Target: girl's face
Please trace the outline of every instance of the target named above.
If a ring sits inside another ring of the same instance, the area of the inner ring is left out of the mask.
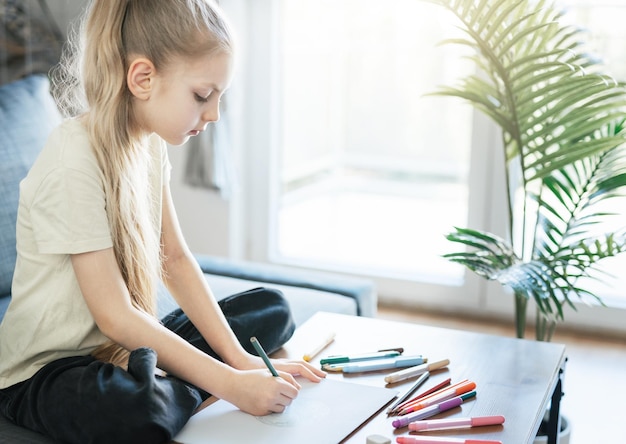
[[[230,85],[232,74],[232,55],[219,51],[208,56],[191,60],[182,58],[173,62],[162,72],[156,73],[149,98],[138,107],[139,124],[146,133],[156,133],[168,143],[172,145],[180,145],[187,141],[190,136],[194,136],[205,130],[209,122],[219,121],[219,104],[221,96]]]

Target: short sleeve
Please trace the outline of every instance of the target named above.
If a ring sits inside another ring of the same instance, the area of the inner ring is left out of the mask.
[[[50,254],[76,254],[108,248],[112,246],[112,240],[106,212],[106,199],[101,176],[72,168],[56,168],[50,172],[41,183],[35,195],[30,210],[35,239],[39,253]]]

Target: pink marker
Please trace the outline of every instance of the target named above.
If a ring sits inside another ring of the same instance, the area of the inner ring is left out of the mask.
[[[452,438],[443,437],[443,438],[434,437],[416,436],[403,436],[395,438],[398,444],[469,444],[502,444],[502,441],[490,440],[474,439]]]
[[[486,416],[466,418],[452,418],[428,420],[419,420],[408,424],[409,430],[418,432],[428,430],[453,428],[474,427],[494,425],[499,425],[505,422],[504,416],[498,415],[494,416]]]

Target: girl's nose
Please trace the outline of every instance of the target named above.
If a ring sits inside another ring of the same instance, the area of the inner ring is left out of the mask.
[[[202,115],[202,117],[203,121],[208,122],[216,122],[220,119],[219,103],[213,104],[212,103],[207,106]]]

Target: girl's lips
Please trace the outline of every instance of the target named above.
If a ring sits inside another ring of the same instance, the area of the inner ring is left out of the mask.
[[[193,130],[188,133],[188,134],[192,136],[196,136],[201,132],[198,130]]]

